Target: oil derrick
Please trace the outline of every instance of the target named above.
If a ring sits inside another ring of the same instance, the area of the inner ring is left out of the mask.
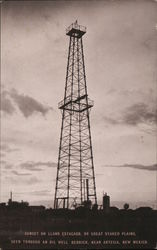
[[[88,98],[86,80],[82,37],[86,32],[86,27],[78,25],[77,21],[70,25],[66,31],[66,35],[70,36],[66,78],[64,98],[59,104],[59,108],[62,112],[62,120],[60,141],[57,172],[55,192],[54,203],[54,209],[63,208],[71,208],[76,205],[86,205],[89,207],[94,204],[97,204],[96,190],[93,157],[91,137],[89,113],[90,110],[93,106],[93,102]]]

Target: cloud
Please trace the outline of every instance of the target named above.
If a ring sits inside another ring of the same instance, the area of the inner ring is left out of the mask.
[[[26,181],[28,185],[29,183],[31,185],[32,184],[39,183],[41,181],[35,177],[32,177]]]
[[[113,125],[116,125],[120,123],[118,120],[118,119],[113,118],[105,116],[104,115],[103,119],[105,122],[105,123]]]
[[[46,196],[44,195],[48,196],[52,196],[52,194],[50,190],[39,190],[37,191],[28,191],[20,192],[16,192],[16,194],[21,195],[27,194],[31,195],[40,196]]]
[[[4,90],[1,95],[1,105],[0,109],[4,112],[10,115],[12,115],[16,110],[16,106],[17,106],[24,116],[27,118],[30,116],[31,116],[36,113],[41,113],[44,117],[50,109],[51,111],[52,109],[52,107],[50,107],[41,103],[33,98],[27,95],[21,94],[18,93],[17,90],[13,89],[10,91],[8,91]]]
[[[154,108],[152,108],[148,106],[144,103],[138,103],[126,108],[122,114],[118,117],[110,117],[104,116],[103,118],[106,123],[113,125],[123,124],[127,125],[136,126],[139,124],[143,124],[142,123],[151,125],[155,125],[157,121],[157,110],[154,106]]]
[[[33,162],[27,162],[20,164],[20,166],[23,170],[24,169],[31,171],[42,171],[42,168],[37,167]]]
[[[13,167],[14,166],[8,163],[5,164],[5,169],[12,169]]]
[[[50,161],[46,162],[37,162],[33,164],[36,166],[44,166],[51,167],[55,167],[58,165],[56,163],[52,162],[48,162]]]
[[[9,169],[12,169],[13,165],[4,160],[1,160],[0,163],[1,166],[4,166],[2,167],[3,171],[5,171]]]
[[[132,168],[141,170],[156,171],[157,171],[157,164],[149,165],[134,164],[126,164],[122,165],[106,165],[101,167],[117,168]]]
[[[32,195],[39,196],[44,196],[47,195],[45,196],[50,195],[51,196],[52,195],[50,190],[41,190],[37,191],[33,191],[29,193]]]
[[[7,144],[3,144],[0,146],[1,150],[1,151],[8,152],[9,152],[10,149],[8,145]]]
[[[10,93],[10,95],[13,99],[17,105],[20,110],[26,118],[27,118],[37,112],[43,114],[41,115],[45,115],[51,108],[47,106],[44,105],[33,98],[27,95],[20,94],[14,89],[12,89]]]
[[[20,173],[14,170],[12,170],[12,173],[17,176],[27,176],[32,174],[26,173]]]
[[[5,160],[1,160],[0,163],[2,164],[6,164],[6,161]]]
[[[16,184],[14,185],[20,184],[25,185],[23,184],[28,184],[32,185],[36,183],[38,183],[42,180],[40,180],[35,177],[29,177],[28,179],[24,178],[26,179],[22,178],[18,178],[17,180],[17,176],[15,179],[13,176],[5,176],[6,183],[7,182],[11,182],[11,184]]]
[[[15,109],[11,101],[7,96],[8,92],[7,91],[3,91],[1,95],[1,101],[0,110],[1,110],[10,115],[14,113]]]
[[[136,125],[140,123],[148,123],[153,124],[157,122],[157,109],[154,108],[154,109],[148,107],[146,104],[142,103],[138,103],[133,105],[128,108],[127,109],[125,113],[123,118],[123,122],[130,125]]]
[[[17,151],[20,149],[10,147],[8,144],[5,143],[0,145],[1,152],[6,152],[7,153]]]
[[[20,166],[21,168],[26,169],[30,171],[41,171],[44,169],[40,168],[43,166],[50,167],[56,167],[57,165],[56,163],[52,162],[37,162],[29,161],[31,162],[27,162],[20,164]]]
[[[0,152],[0,158],[1,158],[5,157],[5,153]]]

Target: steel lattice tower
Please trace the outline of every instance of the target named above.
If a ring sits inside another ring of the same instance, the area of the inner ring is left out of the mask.
[[[97,204],[96,190],[94,169],[91,136],[89,114],[91,107],[93,107],[93,102],[88,98],[87,91],[85,69],[83,49],[82,37],[86,32],[86,27],[78,25],[77,21],[66,30],[66,34],[70,37],[67,67],[65,89],[64,99],[59,103],[59,107],[62,111],[62,120],[60,141],[58,163],[56,183],[54,203],[54,208],[70,208],[75,204],[81,205],[86,204]]]

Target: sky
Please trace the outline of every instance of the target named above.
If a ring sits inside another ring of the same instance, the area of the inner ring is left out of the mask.
[[[111,201],[121,201],[134,203],[139,202],[146,202],[151,206],[156,198],[157,169],[156,144],[156,131],[157,111],[156,106],[157,94],[156,77],[157,59],[157,2],[153,0],[133,0],[67,1],[7,1],[1,4],[1,133],[1,201],[7,201],[12,190],[14,200],[26,200],[31,203],[43,204],[48,201],[49,206],[53,206],[53,200],[54,194],[61,123],[61,114],[58,108],[58,102],[63,100],[68,50],[69,37],[65,35],[66,28],[77,19],[78,23],[87,27],[87,32],[83,37],[88,92],[89,96],[94,102],[94,106],[90,114],[96,183],[98,200],[101,205],[103,192],[107,192],[111,197]]]

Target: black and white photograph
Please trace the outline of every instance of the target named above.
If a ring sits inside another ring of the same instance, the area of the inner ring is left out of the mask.
[[[1,119],[0,142],[1,146],[0,169],[0,250],[36,250],[73,249],[157,249],[157,243],[157,0],[151,0],[2,0],[0,4],[1,12],[1,96],[0,107]]]

